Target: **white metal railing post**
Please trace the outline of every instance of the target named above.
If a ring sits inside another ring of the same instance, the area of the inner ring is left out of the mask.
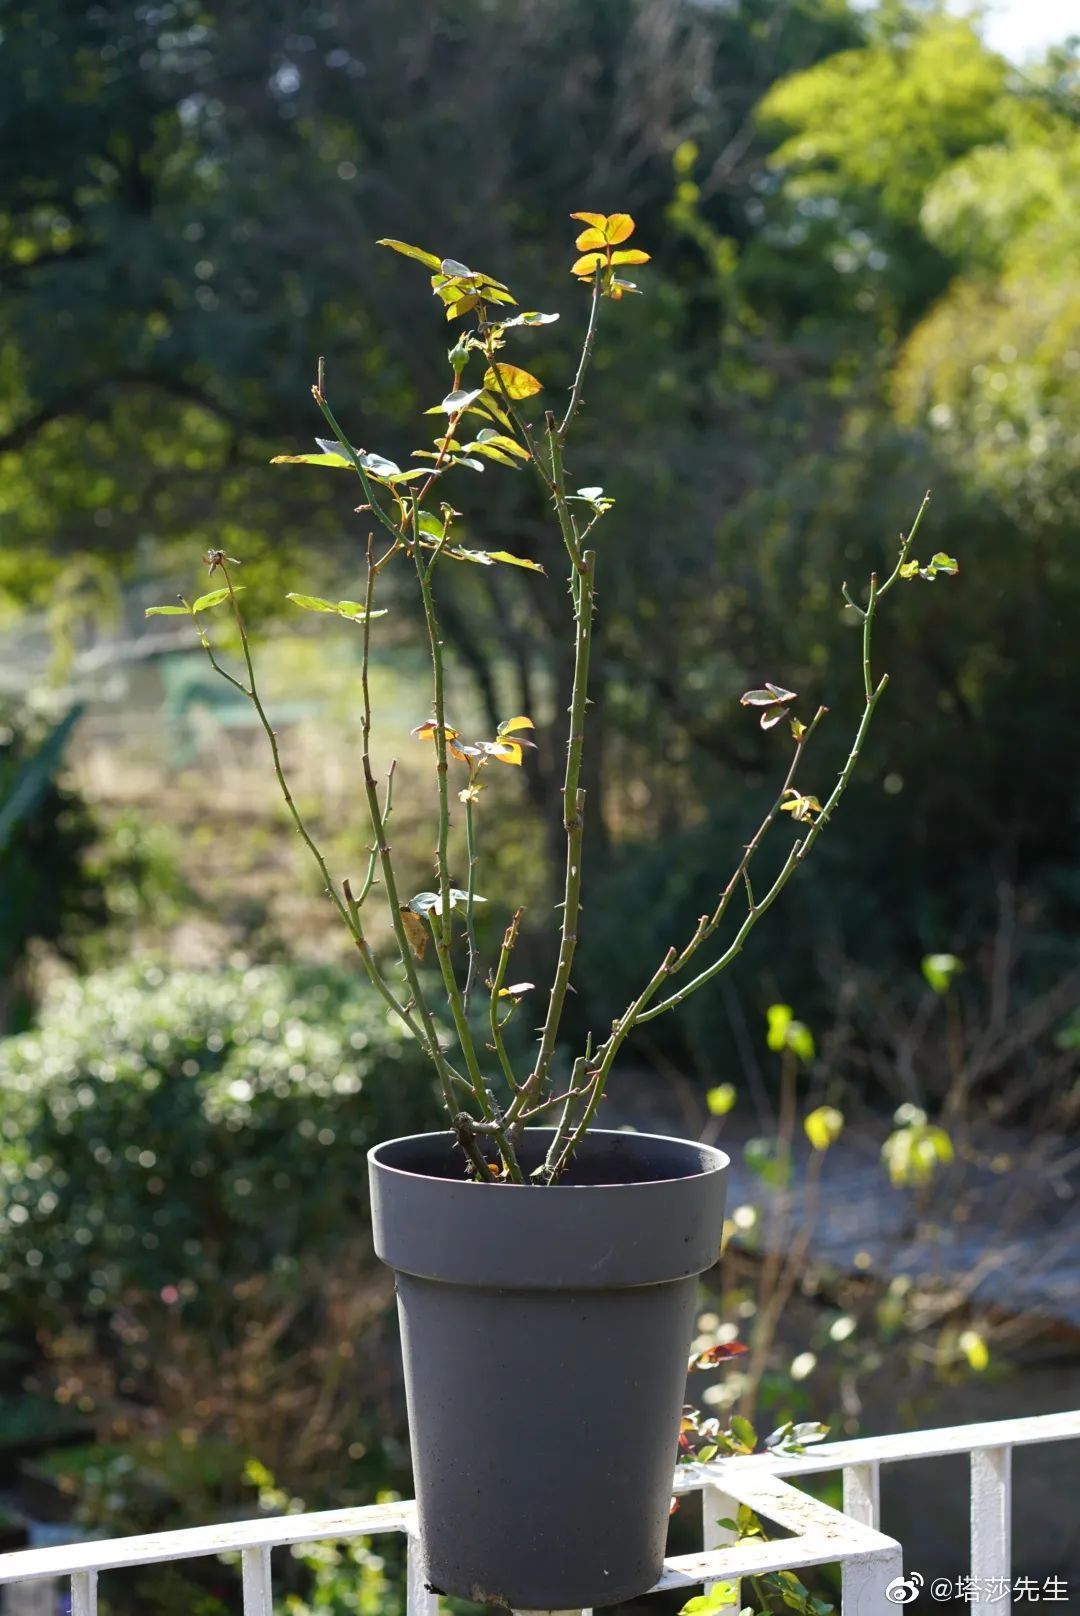
[[[270,1550],[269,1546],[247,1547],[242,1552],[242,1584],[244,1616],[273,1616]]]
[[[71,1616],[96,1616],[97,1608],[97,1571],[86,1571],[73,1574],[71,1578]]]
[[[1011,1446],[976,1449],[970,1456],[971,1491],[970,1508],[971,1608],[973,1612],[985,1610],[995,1616],[1008,1616],[1011,1606]],[[999,1591],[1001,1598],[990,1598]],[[996,1585],[988,1590],[987,1583]]]
[[[880,1466],[872,1460],[844,1467],[843,1474],[843,1510],[845,1514],[863,1524],[876,1529],[880,1523]]]
[[[738,1502],[716,1486],[705,1486],[702,1491],[703,1548],[707,1551],[729,1545],[737,1540],[737,1532],[732,1531],[730,1527],[720,1525],[721,1520],[737,1518]],[[741,1608],[740,1583],[735,1581],[733,1599],[729,1604],[717,1608],[716,1616],[723,1616],[724,1612],[733,1611],[737,1614]],[[708,1581],[704,1586],[706,1594],[711,1593],[716,1584]]]
[[[439,1616],[439,1598],[431,1590],[427,1582],[423,1558],[421,1541],[417,1532],[412,1530],[407,1534],[407,1595],[406,1604],[407,1616]]]

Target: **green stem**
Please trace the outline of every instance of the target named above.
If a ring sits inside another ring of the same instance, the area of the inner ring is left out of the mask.
[[[599,270],[594,277],[589,320],[568,407],[558,428],[559,439],[564,442],[567,431],[581,404],[584,378],[594,349],[600,302],[601,274]]]
[[[489,1000],[489,1024],[493,1046],[511,1095],[515,1093],[517,1085],[511,1062],[505,1047],[503,1036],[504,1021],[499,1018],[499,1001],[512,951],[516,942],[523,910],[517,908],[504,934],[496,970],[492,979]]]

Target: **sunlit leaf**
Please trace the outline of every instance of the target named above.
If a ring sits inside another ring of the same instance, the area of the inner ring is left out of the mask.
[[[614,246],[626,240],[633,234],[635,227],[635,222],[630,215],[622,213],[607,215],[604,227],[604,235],[608,244]]]
[[[708,1090],[705,1097],[708,1110],[714,1116],[721,1117],[727,1114],[733,1107],[737,1097],[735,1087],[730,1083],[724,1083]]]
[[[514,555],[502,550],[488,552],[490,559],[495,562],[517,566],[542,573],[544,569],[540,564],[532,560]]]
[[[746,1344],[736,1341],[717,1343],[690,1357],[687,1371],[702,1370],[713,1368],[736,1357],[746,1354],[748,1350]]]
[[[607,215],[600,213],[579,211],[571,213],[570,217],[600,229],[607,223]]]
[[[797,693],[790,691],[771,683],[767,682],[763,689],[755,689],[745,692],[740,698],[740,704],[755,706],[770,706],[778,702],[788,702],[795,699]]]
[[[540,326],[552,323],[559,319],[559,315],[555,313],[546,313],[534,311],[525,311],[504,321],[499,322],[504,329],[521,326]]]
[[[531,982],[520,982],[511,985],[502,987],[499,991],[499,997],[510,997],[517,998],[534,988],[535,984]]]
[[[605,264],[605,254],[601,252],[588,252],[577,258],[571,267],[571,274],[580,277],[591,277]]]
[[[503,450],[506,454],[511,455],[524,461],[528,461],[530,457],[528,450],[512,438],[491,428],[484,428],[478,433],[477,441]]]
[[[192,603],[191,611],[197,613],[212,609],[230,598],[230,588],[221,588],[205,594],[199,597]],[[242,592],[243,586],[236,586],[232,592],[237,593]]]
[[[989,1349],[983,1337],[974,1329],[966,1329],[959,1335],[958,1344],[970,1367],[977,1372],[983,1372],[988,1366],[991,1359]]]
[[[459,413],[481,396],[482,388],[470,390],[457,389],[448,395],[442,400],[441,409],[448,414],[455,414]]]
[[[526,716],[520,715],[503,721],[498,726],[497,733],[499,737],[522,730],[534,730],[535,726],[532,720]]]
[[[481,278],[479,272],[475,272],[461,262],[447,257],[438,266],[442,273],[450,278],[470,280]]]
[[[590,226],[580,233],[576,239],[575,245],[579,252],[584,253],[591,250],[602,249],[607,246],[606,238],[603,230],[594,226]]]
[[[162,605],[145,608],[145,617],[178,615],[179,616],[190,616],[190,608],[185,605]]]
[[[359,460],[364,469],[377,479],[393,477],[400,475],[401,469],[395,462],[375,453],[365,452],[358,455]]]
[[[534,395],[541,390],[542,384],[535,376],[521,368],[501,361],[495,368],[490,368],[486,371],[483,381],[484,388],[491,392],[498,392],[500,377],[507,396],[514,400],[521,400]],[[498,377],[494,374],[497,367]]]
[[[922,973],[929,986],[937,994],[945,994],[955,977],[964,971],[963,961],[956,955],[949,953],[933,953],[925,956],[921,962]]]
[[[425,740],[434,740],[437,732],[438,726],[434,719],[430,719],[412,729],[411,734],[414,738]],[[448,725],[443,725],[443,733],[447,741],[456,740],[460,733]]]
[[[284,454],[273,456],[269,464],[300,464],[339,469],[354,469],[350,460],[338,453],[308,453],[292,455]]]
[[[611,266],[627,265],[641,265],[650,261],[650,255],[640,249],[625,249],[612,253],[610,260]]]
[[[840,1138],[844,1125],[844,1118],[841,1112],[835,1108],[827,1105],[818,1107],[807,1115],[804,1120],[804,1129],[811,1146],[818,1151],[825,1151]]]
[[[377,245],[387,247],[402,255],[416,260],[426,265],[430,269],[439,270],[441,261],[437,256],[413,245],[391,238],[383,238],[377,241]]]
[[[523,759],[523,742],[514,740],[481,743],[483,751],[489,756],[507,765],[521,766]]]
[[[363,620],[367,615],[362,604],[354,601],[344,601],[333,602],[305,594],[291,592],[286,595],[286,599],[307,611],[335,615],[348,620],[357,621]],[[379,609],[370,614],[371,620],[386,615],[386,609]]]
[[[741,1416],[736,1415],[731,1418],[731,1430],[740,1443],[744,1446],[747,1451],[751,1452],[757,1447],[757,1435],[755,1430],[748,1420]]]

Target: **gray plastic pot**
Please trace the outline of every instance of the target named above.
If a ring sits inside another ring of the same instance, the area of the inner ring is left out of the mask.
[[[449,1133],[391,1140],[369,1152],[375,1250],[395,1272],[417,1501],[428,1583],[439,1592],[517,1610],[563,1610],[614,1603],[642,1594],[659,1578],[699,1275],[717,1260],[721,1240],[727,1156],[710,1146],[658,1136],[597,1131],[588,1136],[564,1181],[553,1187],[482,1185],[464,1180],[461,1154]],[[526,1173],[544,1159],[549,1131],[528,1130],[519,1155]]]

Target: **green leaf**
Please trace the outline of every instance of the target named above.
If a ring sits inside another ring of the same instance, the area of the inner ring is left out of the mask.
[[[924,957],[921,962],[921,968],[925,979],[935,994],[941,995],[948,991],[954,978],[964,970],[963,962],[956,955],[949,953],[934,953]]]
[[[435,255],[413,245],[391,238],[382,238],[377,241],[377,245],[389,248],[402,255],[420,262],[430,269],[438,271],[441,266],[441,260]]]
[[[751,1452],[757,1447],[757,1435],[755,1429],[748,1420],[741,1416],[735,1415],[730,1422],[730,1429],[737,1439]]]
[[[286,595],[286,599],[307,611],[336,615],[350,621],[362,621],[367,615],[361,603],[343,600],[335,603],[318,597],[291,592]],[[370,616],[372,620],[386,615],[386,608],[371,612]]]
[[[953,558],[942,552],[936,552],[932,558],[930,566],[937,571],[951,575],[955,575],[959,570],[958,562]]]
[[[736,1597],[736,1584],[732,1582],[718,1582],[712,1585],[709,1593],[693,1597],[680,1608],[679,1616],[709,1616],[709,1613],[719,1612],[733,1604]]]
[[[899,577],[902,579],[911,579],[917,576],[920,570],[920,565],[918,561],[914,560],[901,565],[899,569]]]
[[[736,1091],[734,1085],[726,1082],[707,1091],[706,1102],[709,1112],[716,1117],[722,1117],[728,1113],[734,1105],[736,1100]]]
[[[793,1018],[793,1012],[790,1006],[778,1003],[767,1007],[767,1025],[766,1042],[770,1051],[779,1052],[786,1047],[788,1028]]]
[[[192,603],[191,612],[196,613],[212,609],[230,598],[230,588],[219,588],[199,597]],[[244,586],[234,586],[233,593],[241,593]]]
[[[317,454],[279,455],[272,457],[270,464],[299,464],[336,469],[353,469],[352,462],[339,455]]]
[[[181,615],[185,616],[190,615],[190,608],[185,605],[162,605],[145,608],[145,617]]]
[[[490,445],[502,449],[506,453],[514,456],[524,461],[528,461],[530,457],[528,450],[512,437],[496,431],[492,428],[482,428],[477,435],[477,442]]]

